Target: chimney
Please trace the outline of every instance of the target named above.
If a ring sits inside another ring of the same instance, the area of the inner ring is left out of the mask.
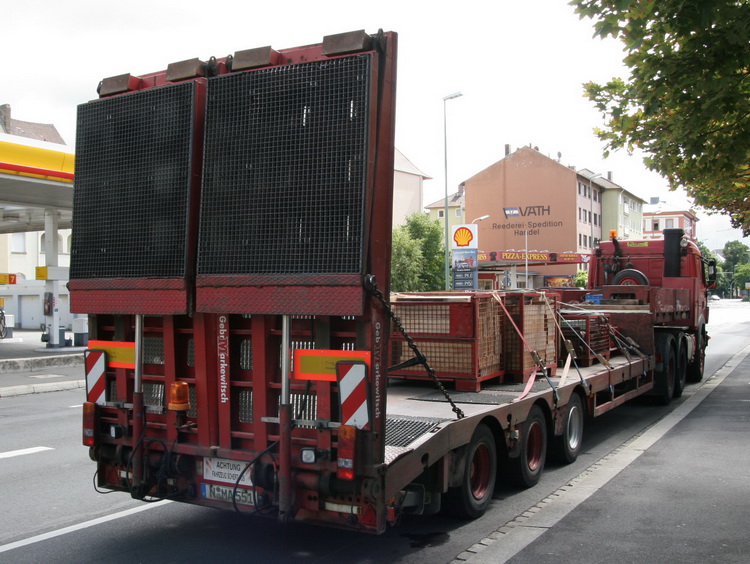
[[[505,144],[505,157],[509,156],[511,152],[511,148],[510,144]]]
[[[11,108],[10,104],[4,104],[0,106],[0,132],[8,133],[10,130]]]
[[[611,183],[613,180],[613,175],[612,171],[608,171],[607,174],[607,178]]]

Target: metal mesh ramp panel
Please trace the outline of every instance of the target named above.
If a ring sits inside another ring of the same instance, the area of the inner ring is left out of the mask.
[[[421,418],[406,416],[388,416],[386,420],[386,445],[392,447],[405,447],[432,430],[437,425],[445,421],[445,419],[429,418]]]
[[[362,266],[363,216],[368,126],[369,56],[357,56],[327,61],[279,67],[212,79],[209,84],[198,267],[199,274],[221,274],[360,273]]]
[[[79,106],[76,161],[74,234],[71,255],[71,279],[115,278],[181,277],[185,275],[187,225],[191,169],[194,86],[188,83],[100,100]]]
[[[103,292],[99,294],[76,293],[77,310],[92,313],[126,313],[134,307],[132,295],[124,296],[121,292],[143,289],[155,295],[151,290],[178,289],[179,296],[162,295],[152,301],[140,300],[140,313],[170,313],[185,309],[184,283],[190,263],[188,240],[193,180],[196,83],[190,82],[107,98],[80,105],[78,111],[73,229],[70,276],[72,289]]]

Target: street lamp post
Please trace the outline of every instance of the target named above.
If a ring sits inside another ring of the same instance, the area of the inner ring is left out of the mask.
[[[484,220],[490,217],[489,214],[487,214],[474,219],[471,223],[472,224],[476,223],[476,222]]]
[[[444,106],[444,165],[445,187],[444,213],[445,235],[445,254],[444,258],[445,268],[445,291],[450,290],[449,269],[450,258],[449,257],[449,232],[448,209],[448,167],[447,144],[447,113],[446,111],[447,101],[462,96],[462,92],[457,92],[443,98]]]

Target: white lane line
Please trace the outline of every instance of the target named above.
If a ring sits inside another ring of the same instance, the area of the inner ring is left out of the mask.
[[[34,447],[30,448],[11,451],[0,453],[0,459],[32,454],[43,451],[54,450],[53,448],[49,447]]]
[[[76,405],[72,405],[68,407],[70,408],[82,408],[82,404],[78,404]]]
[[[164,500],[159,502],[150,503],[117,513],[88,521],[25,539],[4,545],[0,545],[0,553],[23,547],[70,533],[81,530],[121,518],[159,507],[172,502],[168,500]]]

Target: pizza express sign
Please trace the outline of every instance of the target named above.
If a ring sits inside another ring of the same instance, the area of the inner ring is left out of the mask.
[[[530,235],[538,235],[541,229],[548,228],[563,227],[563,221],[558,221],[551,219],[542,219],[551,215],[551,206],[535,205],[536,206],[512,207],[504,207],[503,209],[506,220],[511,220],[505,223],[492,223],[492,230],[513,230],[513,235],[517,236]]]

